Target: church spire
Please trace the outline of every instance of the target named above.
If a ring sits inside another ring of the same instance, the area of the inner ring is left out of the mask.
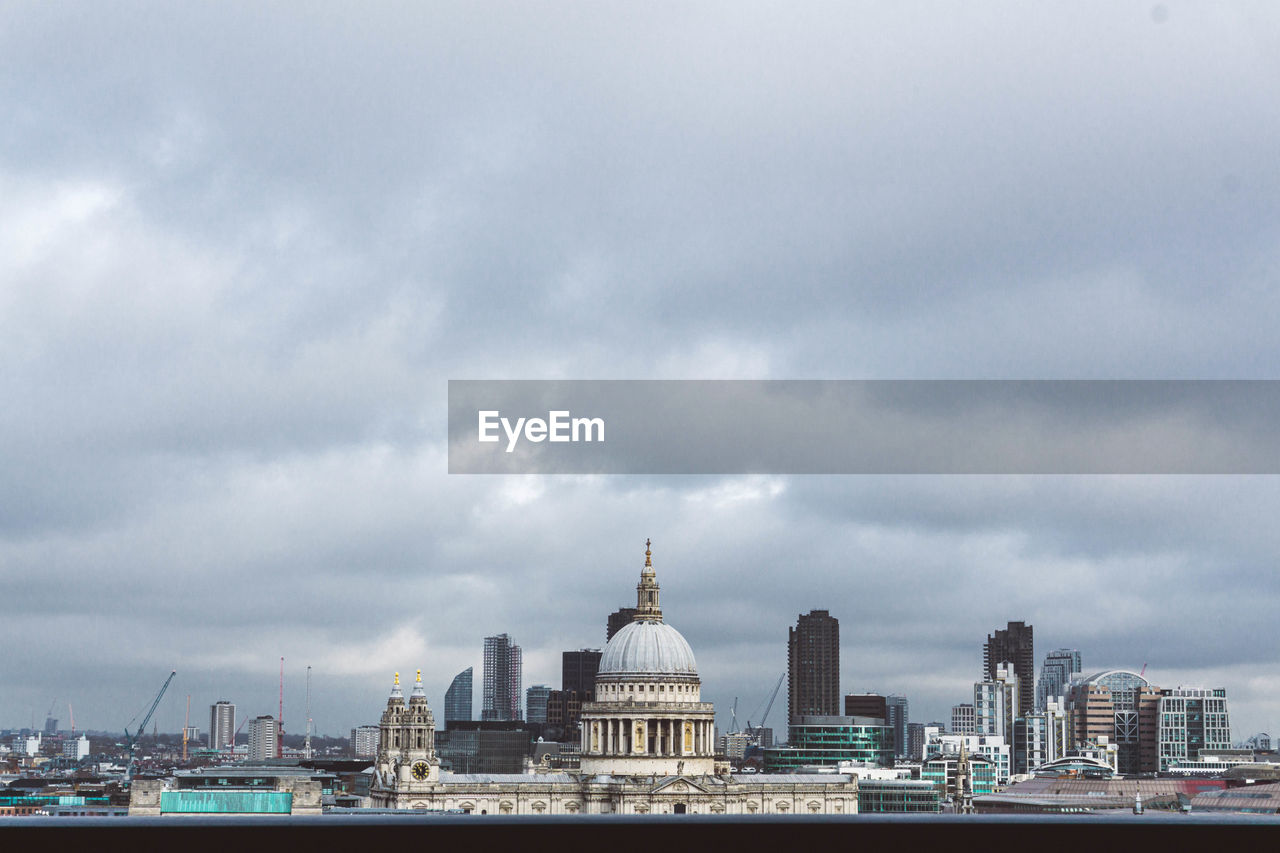
[[[640,582],[637,586],[637,611],[635,621],[662,621],[662,615],[659,603],[659,588],[651,560],[651,540],[646,539],[645,564],[642,570]]]

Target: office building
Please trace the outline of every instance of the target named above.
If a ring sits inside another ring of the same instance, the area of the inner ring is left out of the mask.
[[[521,648],[513,643],[511,637],[505,634],[485,638],[484,651],[484,675],[482,721],[509,721],[522,719],[521,705],[522,691],[522,667]]]
[[[1123,670],[1107,670],[1073,682],[1067,687],[1067,709],[1073,749],[1091,748],[1106,743],[1116,748],[1117,770],[1122,776],[1156,772],[1159,766],[1158,713],[1161,691],[1139,674]]]
[[[248,757],[250,761],[260,761],[279,757],[280,747],[280,735],[279,722],[272,716],[266,715],[257,717],[249,721],[249,746]]]
[[[624,627],[633,621],[638,609],[623,607],[609,615],[607,622],[606,641],[612,640],[613,636]]]
[[[888,711],[886,697],[879,694],[867,693],[865,694],[847,694],[844,698],[844,715],[877,718],[888,721]]]
[[[87,736],[82,734],[78,739],[67,738],[62,743],[62,756],[73,760],[79,761],[89,756],[90,748],[90,744]]]
[[[1018,716],[1017,709],[1020,693],[1020,681],[1006,662],[996,666],[994,677],[986,681],[974,684],[974,716],[976,733],[982,735],[997,735],[1011,742],[1013,735],[1013,722]]]
[[[892,731],[882,718],[873,718],[833,715],[805,715],[788,727],[788,741],[786,746],[763,749],[765,773],[788,773],[815,766],[838,767],[841,763],[850,762],[872,764],[882,767],[892,767],[894,763]]]
[[[1019,698],[1013,717],[1022,716],[1033,712],[1035,703],[1035,672],[1033,626],[1021,622],[1010,621],[1005,629],[1000,629],[989,635],[984,646],[984,681],[995,681],[997,666],[1006,662],[1010,663],[1019,683]]]
[[[1074,649],[1058,649],[1048,653],[1043,662],[1037,684],[1035,709],[1040,712],[1045,709],[1049,700],[1065,696],[1065,691],[1073,676],[1082,673],[1082,662],[1081,653]]]
[[[350,744],[351,754],[356,758],[371,758],[376,757],[379,745],[379,727],[375,725],[366,725],[350,729]]]
[[[925,725],[921,723],[907,722],[907,737],[906,758],[910,761],[919,762],[923,760],[923,752],[926,741],[925,730]]]
[[[595,680],[602,654],[600,649],[583,649],[575,651],[563,651],[562,656],[562,677],[561,690],[566,692],[573,691],[581,697],[591,696],[594,692]]]
[[[544,724],[548,722],[548,700],[553,688],[546,685],[535,685],[528,688],[526,692],[526,712],[525,719],[530,723]]]
[[[1158,703],[1158,732],[1159,770],[1165,773],[1180,763],[1198,761],[1202,752],[1214,752],[1230,749],[1230,728],[1225,689],[1199,689],[1177,688],[1163,691]]]
[[[839,623],[827,610],[813,610],[808,615],[800,614],[796,627],[789,629],[788,646],[788,708],[790,724],[797,724],[801,716],[836,716],[839,712],[839,682],[840,668]]]
[[[980,756],[987,760],[994,772],[994,779],[997,784],[1004,784],[1009,781],[1012,770],[1012,750],[1006,740],[1001,736],[938,734],[929,736],[925,749],[926,763],[939,757],[949,758],[959,756],[963,750],[971,757]]]
[[[964,703],[952,706],[951,713],[951,733],[958,734],[972,734],[977,732],[976,725],[975,708],[973,704]]]
[[[907,698],[899,695],[891,695],[886,698],[887,715],[886,722],[893,732],[895,757],[900,758],[906,758],[908,748],[907,727],[909,720],[909,707]]]
[[[473,714],[473,668],[469,667],[455,676],[445,694],[444,703],[444,718],[446,725],[451,721],[471,721]]]
[[[236,731],[235,718],[236,705],[225,700],[220,700],[210,707],[210,723],[208,739],[208,748],[215,750],[223,750],[234,746],[233,739]]]

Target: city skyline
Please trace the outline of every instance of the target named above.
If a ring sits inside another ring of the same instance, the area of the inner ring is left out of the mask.
[[[557,684],[562,652],[602,646],[609,614],[625,604],[646,536],[672,593],[663,611],[686,632],[723,729],[736,696],[741,720],[755,716],[787,667],[786,627],[821,608],[841,620],[840,692],[906,696],[913,720],[945,719],[982,672],[981,641],[1011,619],[1035,626],[1037,649],[1078,648],[1090,672],[1123,667],[1166,687],[1226,687],[1236,738],[1280,728],[1278,476],[686,476],[469,476],[448,474],[448,381],[508,379],[1272,379],[1280,373],[1277,176],[1280,8],[1264,4],[968,4],[661,5],[547,4],[96,4],[11,3],[0,29],[0,95],[10,117],[0,149],[0,572],[8,583],[0,668],[0,727],[76,719],[77,729],[122,731],[178,670],[153,722],[180,731],[188,693],[196,726],[219,698],[236,704],[237,721],[278,714],[282,656],[285,735],[304,732],[308,665],[315,731],[340,736],[375,719],[391,673],[417,670],[439,720],[450,679],[470,666],[480,682],[484,638],[507,632],[523,646],[524,684]],[[1175,417],[1149,428],[1151,445],[1194,446],[1195,426]],[[725,442],[712,436],[681,449],[714,460]]]
[[[444,726],[446,718],[447,697],[453,686],[470,683],[469,675],[474,669],[470,666],[445,681],[449,688],[435,695],[429,688],[426,692],[428,701],[438,714],[440,726]],[[839,634],[838,618],[833,616],[827,610],[814,610],[807,613],[797,614],[799,627],[808,624],[817,626],[825,620],[834,623],[834,632],[837,638]],[[501,645],[501,641],[505,641],[514,657],[515,667],[522,668],[523,658],[523,650],[521,646],[514,643],[509,635],[504,634],[484,638],[484,649]],[[955,703],[940,714],[924,714],[916,713],[911,715],[911,722],[916,723],[926,720],[937,720],[946,723],[952,720],[951,712],[956,704],[964,704],[965,699],[972,699],[973,682],[968,682],[969,691],[961,696],[961,702]],[[842,680],[831,686],[836,692],[836,700],[839,706],[832,709],[832,713],[838,713],[847,703],[847,697],[876,692],[870,689],[863,690],[848,687]],[[718,730],[722,733],[729,731],[728,720],[729,711],[721,705],[727,700],[723,697],[708,697],[716,706],[716,721]],[[563,678],[569,658],[590,651],[585,649],[565,649],[557,655],[551,655],[556,659],[559,666],[557,670]],[[1162,683],[1159,678],[1149,674],[1148,679],[1152,684],[1165,689],[1205,689],[1209,685],[1201,684],[1179,684],[1175,685]],[[1231,732],[1233,742],[1241,742],[1259,733],[1270,733],[1270,729],[1251,730],[1246,732],[1233,723]],[[984,670],[989,656],[988,650],[993,637],[989,635],[979,644],[981,651],[977,656]],[[879,691],[883,698],[891,698],[905,705],[910,700],[909,696],[897,695],[899,691],[886,689]],[[217,706],[225,704],[230,706],[234,716],[236,705],[234,701],[221,698],[208,706],[211,714],[216,714]],[[780,720],[776,714],[772,714],[769,719],[774,730],[780,733],[786,730],[785,720]],[[244,722],[249,723],[256,719],[270,717],[274,719],[272,714],[260,715],[242,711]],[[440,678],[439,674],[428,668],[422,671],[426,674],[425,683],[429,684]],[[1105,667],[1095,672],[1118,670],[1134,672],[1139,671],[1125,666]],[[1058,649],[1046,654],[1046,659],[1065,651],[1069,651],[1080,657],[1080,651],[1075,649],[1068,650]],[[789,642],[783,644],[784,652],[793,644],[797,626],[793,625],[788,630],[793,639]],[[739,715],[739,726],[745,726],[747,721],[746,711],[749,706],[743,705],[743,713]],[[524,690],[508,698],[516,700],[515,704],[519,705],[524,696]],[[521,672],[520,679],[536,682],[547,680],[540,677],[528,678]],[[355,721],[348,728],[370,725],[369,721]],[[473,686],[473,690],[483,698],[483,684]],[[1025,624],[1020,621],[1016,622],[1009,620],[1009,629]],[[18,729],[22,726],[8,726],[0,720],[0,729],[7,728]],[[1088,676],[1096,671],[1089,666],[1082,675]],[[209,732],[200,731],[201,739],[209,738]],[[993,632],[997,635],[1008,633],[1004,628]],[[95,730],[93,726],[81,726],[79,730]],[[285,733],[289,735],[301,734],[286,728]],[[348,729],[339,729],[334,736],[340,736]],[[512,659],[510,655],[505,659],[509,669]],[[481,715],[473,713],[473,719],[482,719]],[[1228,696],[1231,696],[1231,686],[1227,684]],[[825,635],[821,628],[817,627],[818,634]],[[1037,679],[1042,670],[1037,667]],[[317,734],[327,735],[329,733],[317,731]],[[110,726],[100,730],[111,731]],[[485,659],[482,651],[479,659]],[[787,701],[784,693],[780,698]],[[598,654],[598,650],[591,650],[594,654]],[[1027,630],[1032,627],[1027,623]],[[753,723],[760,724],[759,719]],[[157,718],[163,715],[157,714]]]

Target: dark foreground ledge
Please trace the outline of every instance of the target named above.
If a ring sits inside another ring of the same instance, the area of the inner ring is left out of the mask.
[[[330,815],[311,817],[8,818],[0,820],[0,837],[8,850],[47,849],[49,844],[90,845],[74,849],[116,848],[180,850],[212,844],[230,848],[272,846],[278,850],[296,849],[299,844],[328,849],[369,850],[371,844],[406,841],[434,845],[459,845],[443,849],[589,849],[606,853],[618,851],[732,850],[827,851],[873,839],[914,847],[937,844],[936,850],[999,849],[1010,841],[1029,850],[1097,845],[1099,849],[1267,849],[1280,842],[1280,816],[1212,814],[1198,815],[1151,812],[1139,816],[1123,813],[1112,815],[1032,816],[868,815],[837,817],[781,816],[741,818],[714,816],[645,816],[522,817],[435,815]]]

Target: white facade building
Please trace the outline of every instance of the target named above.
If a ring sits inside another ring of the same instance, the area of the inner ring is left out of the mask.
[[[278,757],[279,751],[279,723],[273,716],[260,716],[249,721],[249,735],[248,756],[250,760],[259,761]]]
[[[1006,784],[1010,778],[1012,769],[1011,749],[1002,736],[994,735],[971,735],[943,734],[931,737],[925,748],[926,762],[935,755],[950,756],[959,756],[962,742],[967,753],[982,756],[992,763],[996,772],[997,784]]]

